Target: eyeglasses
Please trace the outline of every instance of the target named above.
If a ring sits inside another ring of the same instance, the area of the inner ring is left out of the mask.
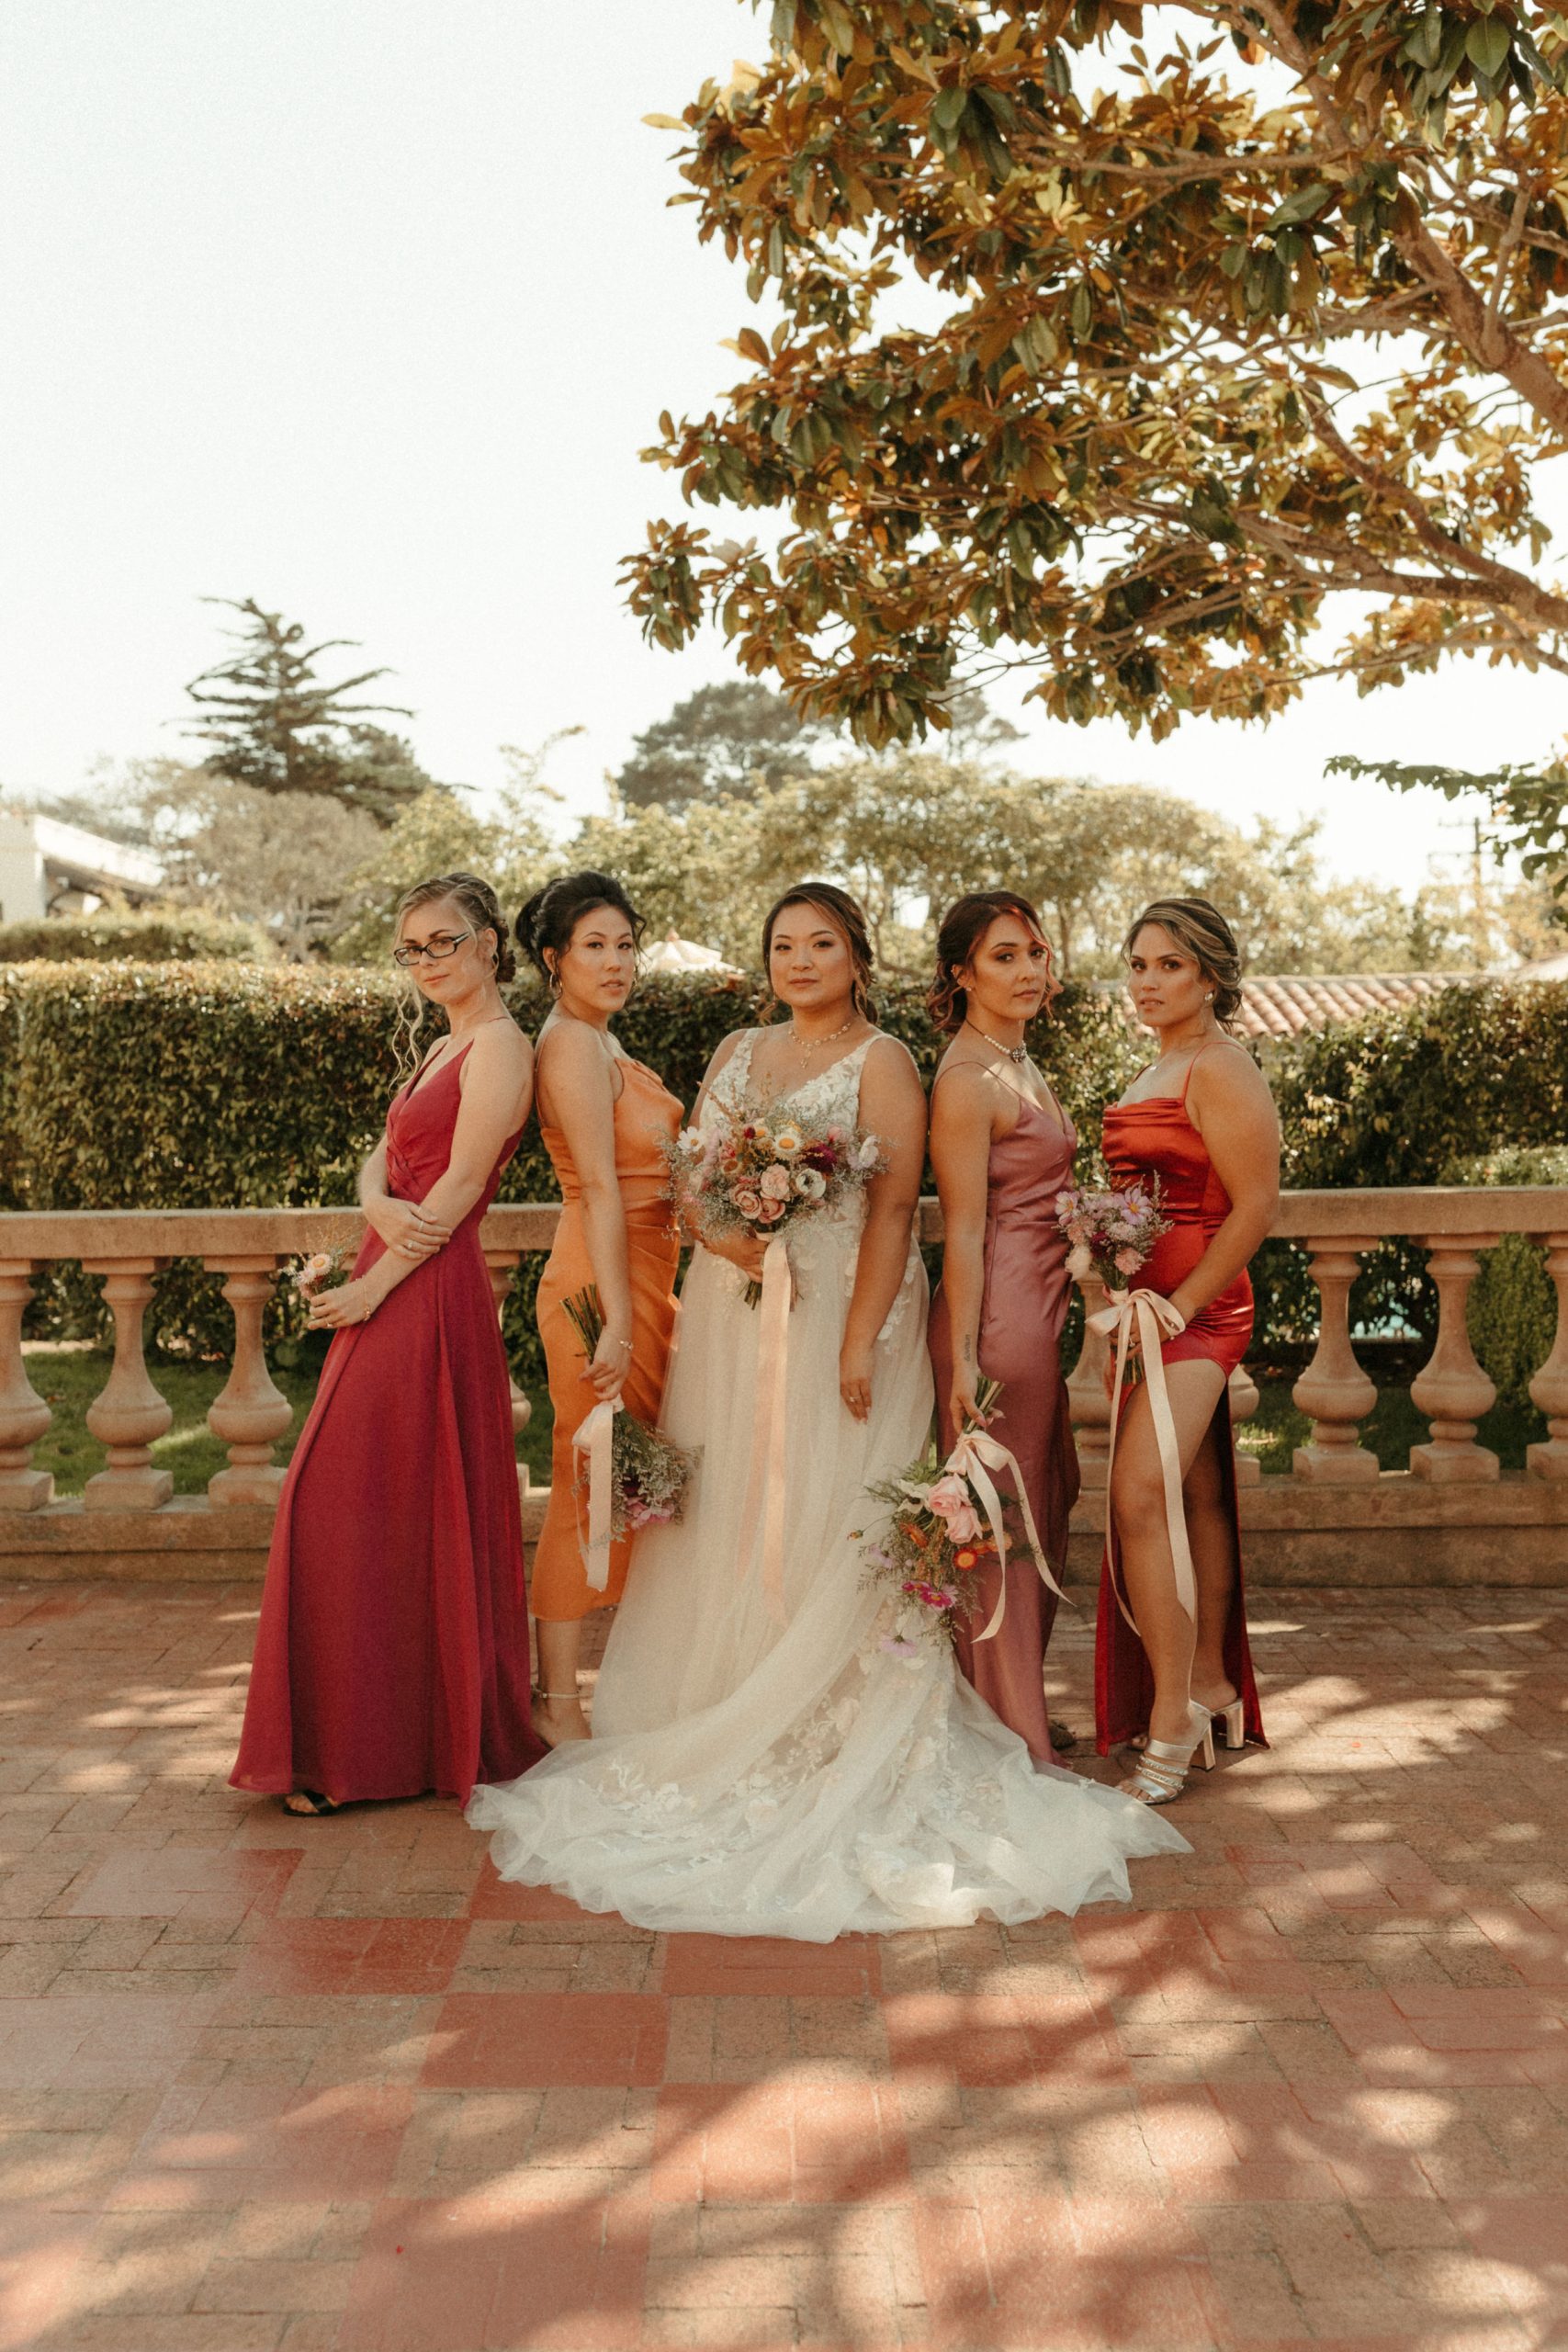
[[[392,950],[392,961],[401,968],[409,968],[421,959],[427,957],[434,961],[445,960],[454,955],[460,944],[474,935],[470,930],[456,935],[437,934],[425,943],[400,946]]]

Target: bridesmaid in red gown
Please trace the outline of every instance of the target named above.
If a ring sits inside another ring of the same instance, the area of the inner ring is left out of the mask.
[[[310,1322],[335,1333],[280,1497],[233,1786],[282,1795],[290,1813],[326,1814],[345,1802],[444,1793],[466,1802],[476,1781],[514,1778],[547,1752],[530,1725],[528,1630],[508,1371],[478,1230],[528,1115],[533,1050],[502,1006],[498,983],[512,976],[506,926],[488,885],[458,873],[417,887],[400,903],[395,956],[447,1017],[448,1032],[391,1103],[384,1139],[363,1170],[359,1189],[370,1228],[348,1283],[316,1298]]]
[[[1240,1003],[1240,963],[1230,926],[1206,899],[1158,899],[1141,915],[1125,940],[1130,990],[1140,1019],[1159,1035],[1160,1057],[1104,1114],[1104,1152],[1113,1184],[1157,1177],[1169,1228],[1134,1283],[1171,1299],[1186,1327],[1161,1346],[1162,1362],[1183,1476],[1182,1498],[1198,1603],[1195,1623],[1179,1599],[1158,1450],[1146,1384],[1130,1385],[1120,1404],[1110,1506],[1129,1623],[1118,1598],[1109,1543],[1101,1576],[1097,1639],[1097,1728],[1099,1750],[1141,1736],[1144,1749],[1127,1791],[1154,1804],[1179,1795],[1194,1753],[1212,1753],[1212,1719],[1223,1717],[1228,1746],[1263,1736],[1247,1641],[1227,1382],[1250,1340],[1254,1306],[1247,1266],[1271,1224],[1279,1189],[1279,1126],[1266,1082],[1248,1054],[1224,1032]]]
[[[1069,1514],[1080,1483],[1059,1349],[1072,1289],[1055,1200],[1071,1181],[1077,1133],[1027,1051],[1024,1033],[1055,990],[1048,945],[1031,903],[1007,890],[966,895],[944,915],[937,940],[938,973],[927,1003],[934,1025],[953,1037],[932,1085],[930,1149],[944,1219],[943,1268],[931,1306],[927,1338],[935,1378],[940,1443],[945,1454],[962,1426],[977,1420],[976,1386],[987,1377],[1004,1385],[988,1427],[1016,1459],[1046,1559],[1059,1579],[1065,1572]],[[955,1633],[959,1670],[1040,1763],[1074,1744],[1071,1733],[1048,1722],[1043,1668],[1058,1603],[1022,1543],[1013,1543],[1005,1571],[1008,1601],[1002,1625],[987,1642],[974,1638],[990,1620],[1001,1583],[994,1560],[983,1578],[974,1623]]]

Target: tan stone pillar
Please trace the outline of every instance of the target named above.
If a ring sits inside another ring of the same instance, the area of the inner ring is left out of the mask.
[[[1230,1411],[1233,1426],[1233,1447],[1237,1487],[1258,1484],[1262,1476],[1261,1464],[1256,1456],[1234,1444],[1234,1429],[1257,1415],[1260,1401],[1259,1390],[1244,1363],[1236,1366],[1230,1375],[1228,1385]]]
[[[1466,1236],[1461,1243],[1448,1236],[1427,1237],[1428,1268],[1438,1295],[1439,1318],[1437,1342],[1431,1357],[1411,1385],[1412,1400],[1431,1420],[1431,1442],[1410,1449],[1411,1472],[1437,1483],[1491,1483],[1500,1476],[1499,1457],[1474,1442],[1476,1420],[1495,1403],[1496,1389],[1475,1358],[1468,1334],[1466,1310],[1468,1291],[1480,1268],[1476,1251],[1495,1246],[1497,1235],[1485,1233]]]
[[[1547,1250],[1547,1267],[1556,1287],[1558,1313],[1554,1344],[1549,1358],[1529,1383],[1529,1396],[1548,1419],[1549,1439],[1527,1448],[1527,1474],[1532,1476],[1553,1480],[1568,1480],[1568,1233],[1552,1233],[1544,1237]]]
[[[1376,1386],[1356,1359],[1349,1334],[1348,1296],[1364,1254],[1377,1246],[1375,1237],[1339,1237],[1307,1240],[1311,1273],[1321,1295],[1320,1324],[1315,1356],[1292,1388],[1292,1401],[1314,1421],[1309,1442],[1292,1453],[1293,1476],[1313,1483],[1340,1485],[1376,1481],[1380,1472],[1377,1457],[1359,1442],[1357,1424],[1376,1407]]]
[[[234,1314],[235,1338],[230,1379],[208,1412],[208,1426],[228,1447],[229,1465],[209,1480],[207,1489],[209,1503],[219,1508],[276,1504],[286,1473],[271,1460],[275,1442],[288,1431],[293,1408],[270,1378],[263,1347],[262,1322],[280,1260],[274,1254],[202,1261],[207,1271],[227,1274],[222,1294]]]
[[[1104,1284],[1091,1274],[1077,1282],[1085,1316],[1083,1344],[1077,1365],[1066,1383],[1071,1424],[1078,1458],[1081,1484],[1085,1490],[1103,1490],[1107,1483],[1107,1461],[1110,1435],[1111,1404],[1104,1386],[1110,1351],[1104,1336],[1089,1329],[1088,1318],[1106,1305]]]
[[[49,1407],[30,1385],[21,1348],[21,1324],[30,1296],[37,1261],[0,1260],[0,1511],[25,1513],[46,1506],[53,1497],[52,1475],[30,1467],[30,1449],[50,1427],[52,1416]]]
[[[86,1482],[83,1500],[87,1510],[153,1509],[169,1499],[174,1488],[171,1474],[152,1465],[151,1443],[172,1426],[173,1409],[152,1385],[144,1363],[142,1322],[154,1291],[150,1277],[168,1265],[166,1257],[83,1261],[85,1272],[105,1275],[104,1295],[115,1317],[115,1358],[106,1387],[86,1413],[86,1426],[107,1449],[107,1468]]]
[[[483,1250],[499,1319],[513,1283],[520,1261],[521,1251],[492,1249]],[[509,1365],[508,1373],[513,1437],[521,1436],[531,1419],[531,1403],[512,1376]],[[519,1462],[517,1465],[520,1494],[526,1494],[529,1488],[529,1472],[526,1463]]]

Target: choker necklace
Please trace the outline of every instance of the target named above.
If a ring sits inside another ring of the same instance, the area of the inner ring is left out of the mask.
[[[991,1037],[969,1019],[965,1023],[977,1035],[1017,1065],[1021,1066],[1027,1062],[1029,1057],[1027,1046],[1021,1043],[1016,1046],[1009,1046]]]
[[[803,1062],[818,1046],[835,1042],[848,1032],[859,1016],[853,1010],[848,1020],[838,1029],[823,1037],[804,1041],[799,1038],[793,1017],[790,1024],[792,1046]]]

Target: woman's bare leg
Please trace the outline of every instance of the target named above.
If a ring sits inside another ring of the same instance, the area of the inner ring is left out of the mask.
[[[547,1621],[536,1619],[535,1625],[539,1667],[539,1702],[533,1718],[536,1728],[550,1747],[590,1737],[590,1733],[578,1693],[578,1669],[581,1645],[581,1621]]]
[[[1110,1501],[1117,1533],[1122,1584],[1149,1662],[1155,1687],[1149,1726],[1149,1738],[1178,1743],[1187,1737],[1198,1629],[1178,1598],[1173,1558],[1167,1526],[1164,1481],[1146,1384],[1141,1384],[1122,1400]],[[1190,1359],[1165,1367],[1166,1384],[1183,1479],[1202,1445],[1225,1379],[1218,1364]]]
[[[1213,1419],[1184,1480],[1183,1496],[1198,1601],[1195,1649],[1191,1669],[1191,1695],[1215,1713],[1240,1695],[1228,1676],[1223,1649],[1237,1577],[1235,1541],[1222,1458],[1227,1430]]]

